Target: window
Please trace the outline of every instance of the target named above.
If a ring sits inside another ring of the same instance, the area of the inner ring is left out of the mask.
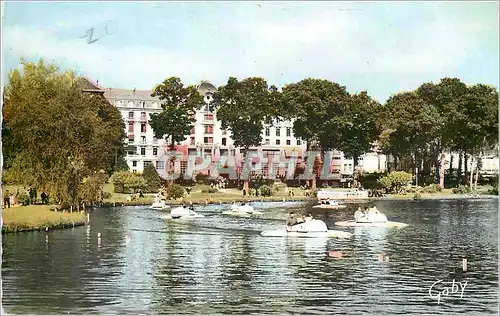
[[[145,149],[143,146],[140,150],[142,156],[146,155],[145,154]]]
[[[214,119],[214,115],[211,113],[208,113],[204,114],[204,120],[208,121],[212,121]]]
[[[288,138],[286,141],[286,145],[291,145],[291,142]]]
[[[297,138],[296,143],[299,147],[301,145],[301,141],[302,140],[298,139]]]
[[[270,128],[266,127],[265,132],[265,136],[270,136]]]
[[[226,146],[227,144],[226,145],[227,140],[226,142],[227,139],[226,138],[222,138],[222,146]]]
[[[134,112],[130,111],[128,114],[128,118],[131,119],[135,118],[134,117]]]
[[[129,142],[134,142],[134,135],[133,134],[129,134],[128,137]]]
[[[163,170],[165,168],[164,163],[164,161],[157,161],[156,164],[156,169],[161,170]]]
[[[144,167],[150,164],[152,164],[152,162],[150,161],[144,161]]]
[[[265,145],[270,145],[270,139],[265,139]]]
[[[280,130],[280,128],[276,128],[276,136],[279,137],[280,135],[281,128]]]
[[[287,128],[286,131],[286,136],[289,137],[291,136],[291,128]]]
[[[153,155],[156,156],[157,156],[158,152],[158,148],[154,147],[153,150]]]
[[[226,135],[227,133],[227,129],[225,129],[222,131],[222,135]]]
[[[146,125],[147,124],[143,123],[141,125],[141,133],[146,133]]]
[[[194,137],[190,137],[190,145],[195,145],[195,138]]]
[[[193,128],[195,127],[191,128],[190,133],[191,135],[195,134],[195,128]]]
[[[205,134],[213,134],[213,125],[204,125]]]
[[[145,144],[146,142],[146,137],[145,136],[141,136],[141,143]]]
[[[276,145],[280,145],[280,141],[278,138],[276,141]]]
[[[129,123],[128,127],[128,131],[131,132],[135,131],[134,130],[134,124],[133,123]]]
[[[272,125],[273,121],[272,123],[272,118],[268,118],[270,117],[266,118],[265,123],[265,124]]]
[[[127,154],[127,155],[131,156],[129,155],[134,155],[137,153],[134,151],[128,151]]]
[[[147,120],[147,117],[146,112],[141,112],[141,120]]]
[[[213,137],[204,137],[204,143],[207,144],[212,144],[213,142]]]
[[[137,161],[132,161],[132,165],[133,167],[137,167]]]

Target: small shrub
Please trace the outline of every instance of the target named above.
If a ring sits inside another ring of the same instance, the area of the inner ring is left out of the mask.
[[[108,199],[111,198],[112,194],[109,192],[103,192],[102,194],[102,198],[104,199]]]
[[[440,187],[436,184],[434,183],[424,188],[424,192],[429,193],[436,193],[438,191],[438,187]]]
[[[170,199],[178,199],[184,196],[184,193],[185,191],[183,187],[179,185],[175,184],[167,188],[166,192],[167,194],[167,198]]]
[[[453,188],[452,191],[455,194],[466,194],[470,192],[470,188],[467,186],[463,185],[459,185],[459,187],[457,188]]]
[[[264,185],[260,187],[259,192],[260,190],[260,195],[264,197],[268,197],[273,195],[274,194],[273,190],[270,186],[266,185]]]
[[[420,193],[418,192],[414,194],[413,199],[416,200],[421,199],[422,198]]]
[[[197,183],[200,184],[210,184],[209,174],[198,173],[195,178]]]

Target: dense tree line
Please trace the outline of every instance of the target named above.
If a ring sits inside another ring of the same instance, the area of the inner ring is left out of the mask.
[[[4,182],[36,187],[39,192],[44,191],[48,192],[53,201],[63,204],[79,206],[81,202],[93,203],[100,198],[102,185],[106,182],[107,178],[123,161],[124,124],[120,112],[100,94],[83,93],[83,80],[71,71],[60,72],[56,66],[40,60],[36,63],[22,61],[22,70],[11,70],[4,92],[2,136],[4,160],[2,176]]]
[[[438,175],[443,152],[455,151],[461,154],[466,175],[468,159],[478,160],[479,155],[486,150],[493,148],[498,142],[498,92],[495,88],[482,84],[468,86],[456,78],[444,78],[438,83],[424,83],[413,91],[394,94],[383,104],[377,103],[365,90],[355,94],[349,93],[344,86],[328,80],[308,78],[296,83],[285,85],[281,91],[261,78],[247,78],[241,81],[231,76],[225,85],[218,88],[214,96],[217,117],[231,133],[235,144],[246,152],[250,147],[262,145],[262,131],[264,122],[270,118],[292,119],[294,135],[306,141],[309,149],[324,152],[340,149],[347,157],[352,157],[356,168],[359,156],[372,150],[374,144],[378,144],[378,152],[391,155],[395,162],[389,167],[393,170],[401,170],[413,172],[419,167],[419,175],[427,182],[439,182],[436,177],[431,177],[433,171]],[[179,124],[171,130],[183,131],[176,134],[176,141],[185,140],[186,131],[193,127],[193,121],[187,122],[183,119],[193,110],[193,102],[188,106],[185,98],[181,101],[169,101],[163,104],[165,113],[170,113],[168,124]],[[184,89],[177,78],[169,78],[162,85],[169,85],[172,95],[178,95]],[[153,127],[160,138],[168,122],[152,119]],[[322,165],[321,156],[317,157],[313,172],[319,176]],[[312,183],[313,189],[317,179],[313,178]],[[185,109],[175,113],[173,109]],[[458,176],[462,175],[460,166]]]

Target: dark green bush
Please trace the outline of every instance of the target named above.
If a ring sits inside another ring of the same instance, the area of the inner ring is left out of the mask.
[[[112,194],[109,192],[103,192],[102,194],[102,198],[104,199],[108,199],[111,198]]]
[[[262,185],[264,186],[261,186],[259,190],[260,190],[260,195],[264,197],[272,196],[274,193],[272,188],[271,187],[267,185]]]
[[[168,199],[177,199],[183,197],[185,191],[183,187],[179,185],[175,184],[169,187],[168,187],[166,191]]]

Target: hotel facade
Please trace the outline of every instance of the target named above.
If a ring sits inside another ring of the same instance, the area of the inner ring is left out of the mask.
[[[165,140],[155,138],[154,133],[148,122],[151,114],[162,112],[160,99],[151,96],[152,91],[148,90],[103,88],[87,79],[98,90],[103,91],[105,98],[121,112],[125,125],[126,138],[125,143],[126,154],[125,159],[131,171],[141,173],[148,162],[155,165],[159,171],[165,168],[165,163],[161,158],[167,145]],[[177,145],[177,150],[190,155],[196,154],[205,158],[213,158],[213,163],[217,163],[220,156],[229,154],[234,157],[241,157],[240,149],[235,147],[232,140],[230,131],[222,129],[221,125],[211,104],[216,87],[209,82],[205,81],[198,85],[198,90],[204,97],[204,103],[194,116],[196,120],[190,134],[186,136],[186,140]],[[293,131],[293,122],[288,120],[273,120],[265,123],[262,133],[262,144],[258,147],[250,148],[250,153],[257,153],[268,158],[277,161],[284,157],[289,157],[293,154],[300,157],[304,156],[307,146],[306,142],[294,136]],[[379,154],[375,150],[358,157],[358,168],[365,172],[382,172],[386,170],[391,157]],[[330,171],[334,179],[344,181],[353,174],[353,160],[339,151],[333,153]],[[498,156],[495,152],[482,158],[482,172],[490,174],[498,174]],[[273,168],[275,173],[279,167],[279,163],[273,163],[263,168],[262,173],[266,175],[270,172],[269,167]],[[459,159],[453,159],[447,154],[447,168],[451,161],[454,168]],[[187,168],[187,160],[182,160],[181,165],[181,172]],[[276,174],[283,175],[284,167]],[[237,165],[242,162],[237,160]]]

